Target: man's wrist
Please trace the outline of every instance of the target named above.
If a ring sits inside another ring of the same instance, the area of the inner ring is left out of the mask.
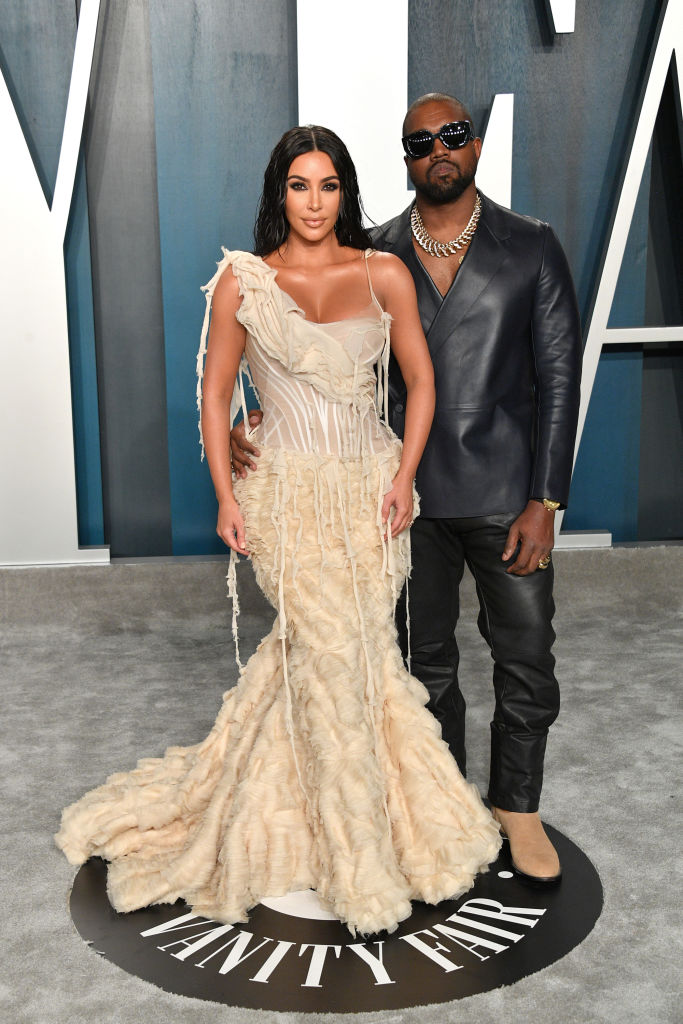
[[[548,497],[533,497],[530,499],[540,504],[549,512],[555,512],[561,507],[561,502],[555,500]]]

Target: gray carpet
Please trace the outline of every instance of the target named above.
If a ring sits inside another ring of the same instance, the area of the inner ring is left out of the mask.
[[[3,945],[0,1014],[10,1024],[140,1024],[146,1022],[254,1024],[357,1020],[363,1024],[501,1024],[560,1024],[670,1022],[681,1019],[676,979],[680,881],[675,875],[678,846],[675,764],[680,741],[681,615],[682,546],[557,553],[557,652],[564,703],[549,744],[542,815],[581,846],[597,866],[605,888],[605,909],[592,934],[563,960],[515,985],[445,1005],[355,1016],[284,1014],[236,1009],[168,994],[126,973],[93,953],[74,931],[66,903],[74,871],[51,843],[61,809],[114,770],[130,767],[139,756],[160,754],[168,744],[197,742],[209,731],[222,693],[236,678],[222,561],[147,562],[109,567],[6,570],[0,572],[2,714],[1,783],[5,821],[1,836]],[[484,788],[486,783],[490,661],[475,628],[475,598],[468,580],[460,632],[464,685],[469,699],[470,777]],[[273,618],[245,567],[241,567],[243,655],[250,652]]]

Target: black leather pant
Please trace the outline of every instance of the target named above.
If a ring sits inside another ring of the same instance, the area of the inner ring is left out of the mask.
[[[551,649],[555,636],[551,623],[553,615],[553,566],[525,577],[508,574],[501,558],[509,527],[518,513],[455,519],[417,519],[411,531],[413,569],[409,584],[411,671],[426,687],[430,695],[429,708],[441,724],[443,736],[464,774],[466,769],[465,734],[465,701],[458,684],[459,653],[454,631],[459,617],[459,587],[466,562],[474,577],[480,605],[478,628],[492,650],[495,707],[491,729],[491,758],[488,796],[494,807],[521,812],[537,811],[541,792],[547,731],[559,712],[559,692]],[[407,652],[404,593],[397,609],[397,625],[404,658]]]

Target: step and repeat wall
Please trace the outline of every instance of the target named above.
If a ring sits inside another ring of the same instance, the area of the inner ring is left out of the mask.
[[[212,274],[222,246],[249,249],[263,170],[276,139],[309,110],[330,110],[329,127],[340,130],[346,83],[362,78],[365,101],[351,110],[359,125],[348,138],[371,219],[382,220],[411,201],[401,161],[400,110],[423,92],[440,90],[462,97],[484,134],[497,96],[513,96],[511,208],[551,222],[566,249],[587,329],[654,55],[667,5],[649,0],[578,0],[572,31],[559,31],[559,5],[535,0],[417,0],[343,5],[285,0],[127,0],[81,0],[4,0],[0,14],[0,59],[6,94],[1,123],[6,143],[27,154],[10,165],[4,191],[34,177],[40,197],[25,195],[26,210],[4,196],[5,239],[0,260],[6,290],[0,293],[3,426],[0,465],[8,508],[0,562],[70,561],[67,550],[106,545],[113,556],[208,554],[223,550],[215,534],[215,503],[207,466],[199,460],[194,371],[204,301],[199,288]],[[658,333],[641,344],[605,345],[595,374],[564,527],[570,530],[610,530],[615,541],[670,540],[683,534],[682,357],[676,333]],[[609,328],[678,326],[683,322],[680,288],[683,176],[681,171],[680,94],[673,42],[609,316]],[[73,498],[73,535],[62,552],[50,526],[51,500],[59,488],[47,471],[59,472]],[[65,310],[48,316],[45,277],[55,275],[63,243]],[[71,76],[75,61],[85,68],[81,139]],[[64,334],[63,370],[50,369],[44,353],[57,351]],[[394,183],[383,196],[366,168],[371,145],[375,177]],[[69,192],[61,240],[55,226],[64,190]],[[83,39],[86,14],[94,18],[89,59]],[[72,185],[61,187],[72,146]],[[69,144],[64,124],[71,114],[76,125]],[[396,210],[386,211],[387,195],[396,195]],[[62,412],[49,412],[58,390]],[[59,459],[49,447],[61,435]],[[32,221],[31,204],[45,207]]]

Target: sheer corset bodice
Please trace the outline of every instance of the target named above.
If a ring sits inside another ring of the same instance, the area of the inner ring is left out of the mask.
[[[322,332],[346,350],[358,369],[359,387],[354,403],[335,401],[324,395],[310,383],[289,373],[279,360],[269,355],[250,333],[247,338],[246,356],[264,415],[262,422],[252,433],[254,442],[301,452],[310,452],[341,457],[359,457],[364,454],[381,454],[391,446],[391,435],[379,418],[375,401],[375,368],[385,344],[385,332],[381,310],[373,302],[363,313],[348,319],[323,325],[306,322],[312,332]]]
[[[215,277],[206,287],[208,303],[221,273],[229,265],[238,280],[243,301],[236,318],[246,327],[246,346],[231,408],[233,423],[240,407],[247,422],[243,374],[254,384],[263,413],[262,423],[247,435],[255,443],[302,453],[355,459],[366,455],[383,456],[396,449],[397,439],[380,417],[386,410],[390,315],[382,309],[374,293],[368,269],[369,305],[354,316],[327,324],[307,320],[304,312],[277,283],[277,272],[258,257],[245,252],[226,252]],[[200,378],[208,324],[208,309],[198,366]],[[364,255],[367,270],[369,252]]]

